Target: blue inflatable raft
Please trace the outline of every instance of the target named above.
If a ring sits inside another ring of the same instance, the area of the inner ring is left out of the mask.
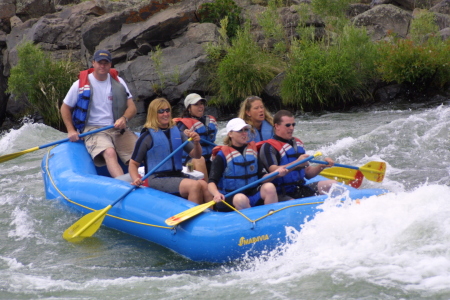
[[[279,246],[289,242],[285,228],[289,226],[299,230],[307,218],[311,218],[320,210],[318,206],[323,203],[327,196],[312,197],[255,207],[240,211],[243,215],[236,212],[222,213],[208,209],[196,216],[173,227],[165,225],[166,219],[195,206],[195,204],[179,197],[146,187],[136,189],[109,210],[103,222],[105,226],[148,240],[168,248],[194,261],[200,261],[222,263],[242,258],[246,255],[253,256],[273,250]],[[42,161],[42,170],[47,199],[58,199],[85,214],[105,208],[130,189],[129,183],[101,175],[105,171],[95,167],[82,142],[74,143],[66,142],[48,151]],[[352,200],[385,193],[385,190],[377,189],[358,190],[347,186]],[[319,176],[313,180],[325,179]],[[74,215],[74,222],[78,219]]]

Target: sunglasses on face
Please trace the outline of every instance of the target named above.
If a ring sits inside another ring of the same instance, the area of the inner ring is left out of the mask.
[[[289,128],[292,124],[292,127],[295,127],[296,123],[288,123],[284,124],[284,125]]]
[[[248,133],[249,131],[249,129],[247,128],[243,128],[245,129],[242,129],[238,131],[234,131],[232,132],[245,133],[243,132]]]
[[[157,110],[158,115],[159,114],[163,114],[164,112],[169,113],[170,113],[171,109],[169,108],[165,108],[167,109],[161,109]]]

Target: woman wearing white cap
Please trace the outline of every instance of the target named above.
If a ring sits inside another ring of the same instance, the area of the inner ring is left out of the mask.
[[[273,122],[273,118],[270,114],[266,109],[263,103],[261,98],[257,96],[248,96],[241,104],[240,109],[238,117],[244,120],[248,124],[252,125],[251,132],[251,141],[259,142],[265,140],[271,139],[273,135],[274,131]]]
[[[230,209],[220,201],[224,200],[229,204],[239,210],[259,205],[278,202],[278,199],[275,186],[271,182],[266,182],[259,186],[251,187],[244,192],[225,198],[226,194],[251,183],[264,176],[262,164],[258,160],[258,155],[255,142],[248,142],[248,134],[251,126],[245,123],[245,121],[239,118],[234,118],[228,122],[226,128],[227,136],[224,140],[224,146],[218,146],[213,149],[213,158],[208,186],[209,191],[213,194],[217,209],[220,211],[229,211]],[[288,171],[285,167],[278,168],[279,176],[285,176]]]
[[[210,169],[211,163],[210,159],[218,128],[216,120],[213,116],[205,115],[206,99],[195,93],[191,93],[184,100],[185,109],[181,117],[182,118],[175,118],[174,120],[181,132],[187,129],[196,132],[200,135],[201,139],[207,142],[201,142],[202,150],[202,158],[198,159],[192,159],[194,169],[204,173],[204,179],[208,182],[208,173]],[[183,152],[184,165],[191,159],[187,153]]]

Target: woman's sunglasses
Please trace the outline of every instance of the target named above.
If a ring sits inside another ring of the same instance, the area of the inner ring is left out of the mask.
[[[171,109],[169,108],[165,108],[167,109],[161,109],[157,110],[158,115],[159,114],[163,114],[165,112],[170,113]]]
[[[245,128],[237,131],[232,131],[235,132],[241,133],[246,132],[246,133],[250,131],[249,128]]]
[[[289,128],[292,124],[293,127],[295,127],[296,123],[288,123],[284,124],[284,125]]]

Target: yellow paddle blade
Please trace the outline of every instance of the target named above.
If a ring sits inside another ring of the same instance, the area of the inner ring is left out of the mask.
[[[36,147],[32,148],[18,152],[10,154],[8,154],[0,156],[0,163],[16,158],[30,152],[32,152],[40,149],[39,147]]]
[[[180,213],[165,220],[165,223],[170,226],[174,226],[202,212],[208,208],[214,205],[216,203],[213,201],[209,201],[209,202],[193,207]]]
[[[359,169],[367,179],[373,181],[378,182],[382,182],[384,178],[386,169],[386,164],[385,162],[381,162],[371,161],[363,166],[359,168]]]
[[[108,205],[107,207],[101,210],[94,211],[84,216],[67,229],[63,234],[63,238],[68,241],[78,241],[83,238],[92,236],[100,227],[107,213],[112,206]]]
[[[355,188],[359,188],[362,183],[364,177],[362,173],[358,170],[348,168],[340,167],[334,167],[326,169],[325,169],[319,174],[327,178],[332,179],[345,184],[351,186]]]

